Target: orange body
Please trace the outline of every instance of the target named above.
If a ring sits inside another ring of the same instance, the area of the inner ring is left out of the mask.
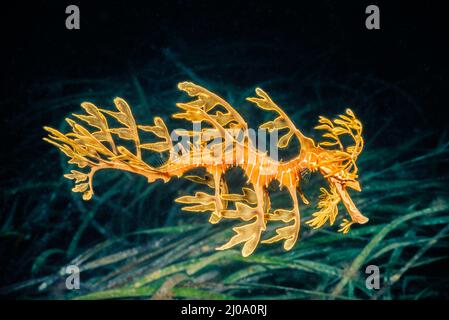
[[[50,134],[45,140],[55,145],[70,158],[68,162],[90,170],[86,173],[74,170],[65,177],[75,180],[74,192],[83,192],[83,199],[88,200],[93,196],[92,181],[95,172],[104,169],[124,170],[145,176],[150,183],[160,178],[166,182],[173,177],[184,177],[197,183],[202,183],[214,189],[214,193],[197,192],[192,196],[182,196],[174,201],[188,205],[183,210],[201,212],[211,211],[210,222],[217,223],[222,219],[240,219],[248,223],[232,229],[237,233],[228,242],[217,249],[223,250],[243,242],[242,256],[248,256],[254,251],[259,242],[268,243],[283,241],[285,250],[291,249],[297,240],[300,228],[300,216],[298,194],[304,204],[309,204],[300,187],[302,173],[306,171],[322,173],[329,185],[329,191],[323,188],[318,205],[319,209],[307,223],[314,228],[319,228],[328,221],[332,226],[338,213],[338,203],[342,202],[350,216],[350,220],[344,219],[340,231],[347,233],[352,223],[365,223],[369,220],[359,212],[348,193],[347,187],[360,192],[357,173],[356,159],[363,149],[362,126],[350,109],[333,121],[321,116],[316,129],[326,131],[323,135],[327,140],[317,144],[298,130],[281,108],[277,106],[263,90],[256,89],[257,97],[247,99],[262,109],[277,113],[277,118],[260,126],[268,131],[283,130],[287,131],[276,144],[280,148],[287,148],[292,137],[299,139],[300,149],[297,156],[287,161],[279,161],[258,150],[249,139],[247,124],[237,111],[223,99],[202,87],[189,82],[183,82],[177,86],[196,99],[187,103],[178,103],[181,113],[174,114],[174,118],[184,119],[196,123],[207,123],[208,127],[197,131],[185,131],[185,135],[196,139],[196,143],[176,149],[166,126],[161,118],[156,117],[152,126],[137,125],[127,103],[118,97],[114,101],[117,111],[101,109],[90,103],[81,104],[87,114],[74,116],[94,128],[90,131],[72,119],[66,119],[72,128],[72,132],[64,134],[52,128],[44,127]],[[293,208],[271,210],[267,187],[276,180],[280,187],[288,190],[293,202]],[[223,174],[231,167],[242,167],[248,181],[248,187],[244,187],[241,194],[230,194]],[[142,150],[170,153],[168,161],[160,167],[152,167],[142,160]],[[276,229],[275,235],[268,239],[260,240],[268,221],[281,221],[289,225]],[[141,143],[138,131],[151,132],[162,141],[148,143]],[[206,176],[185,175],[187,172],[198,167],[206,168]],[[131,141],[135,146],[134,151],[116,143],[117,138]],[[114,117],[123,127],[109,128],[107,117]],[[354,141],[354,145],[344,146],[340,136],[349,135]],[[224,108],[226,112],[215,110],[217,106]],[[222,139],[217,143],[217,137]]]

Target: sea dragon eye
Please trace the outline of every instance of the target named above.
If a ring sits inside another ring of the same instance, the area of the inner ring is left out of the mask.
[[[173,177],[183,177],[193,182],[203,184],[214,190],[210,193],[197,192],[193,195],[179,197],[175,201],[186,205],[182,210],[198,212],[211,212],[209,221],[214,224],[223,219],[240,219],[247,223],[233,228],[236,234],[225,244],[216,249],[224,250],[243,242],[242,255],[246,257],[253,253],[259,242],[266,244],[284,240],[284,248],[289,251],[298,239],[300,227],[300,214],[297,193],[305,204],[309,204],[300,187],[302,177],[310,171],[319,171],[329,184],[329,190],[322,187],[318,205],[319,210],[307,224],[314,228],[320,228],[327,222],[333,225],[338,214],[338,204],[342,201],[351,219],[344,219],[339,232],[347,233],[352,223],[365,223],[369,220],[359,212],[346,190],[347,186],[360,192],[360,186],[356,180],[358,169],[355,161],[363,149],[362,125],[350,109],[333,121],[320,116],[316,129],[326,131],[323,135],[327,140],[317,144],[299,131],[282,109],[260,88],[255,89],[257,96],[246,99],[264,110],[279,114],[274,120],[264,123],[259,127],[270,130],[286,129],[288,131],[277,142],[278,147],[287,148],[292,137],[298,138],[301,148],[297,156],[287,161],[278,161],[259,151],[250,140],[245,138],[248,126],[244,119],[228,102],[206,89],[191,82],[181,82],[178,87],[196,100],[176,104],[182,111],[172,117],[198,123],[204,122],[210,125],[199,132],[187,131],[188,135],[200,135],[200,139],[208,141],[214,134],[231,140],[234,148],[225,148],[224,143],[214,144],[201,143],[195,147],[180,151],[175,149],[169,132],[162,118],[154,117],[154,125],[137,125],[127,102],[120,98],[114,99],[115,111],[100,108],[89,102],[82,103],[85,114],[73,114],[76,118],[88,125],[89,129],[73,119],[66,119],[73,131],[65,134],[53,128],[45,127],[49,134],[44,140],[58,147],[69,159],[68,163],[76,165],[84,171],[71,170],[65,177],[75,181],[74,192],[82,192],[84,201],[93,197],[92,179],[97,171],[105,169],[123,170],[145,176],[149,183],[161,178],[166,183]],[[279,186],[287,189],[293,201],[293,208],[271,210],[267,186],[273,181],[278,181]],[[224,174],[231,167],[242,168],[251,187],[243,187],[240,194],[229,193]],[[167,162],[158,167],[153,167],[142,159],[142,150],[170,153]],[[275,235],[268,239],[260,240],[268,221],[281,221],[289,225],[276,229]],[[144,144],[140,139],[139,131],[153,133],[161,141]],[[193,176],[184,174],[196,166],[205,168],[206,176]],[[340,139],[344,134],[353,139],[354,144],[346,147]],[[119,144],[117,138],[128,141],[133,145],[132,149]],[[121,126],[110,128],[107,118],[113,118]],[[244,139],[235,139],[234,130],[242,130]],[[229,203],[234,202],[234,208],[230,210]],[[224,108],[225,112],[217,110],[217,106]]]

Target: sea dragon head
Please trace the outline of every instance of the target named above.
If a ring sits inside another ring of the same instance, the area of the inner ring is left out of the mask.
[[[338,212],[337,204],[342,201],[352,220],[345,219],[339,231],[347,233],[350,227],[353,223],[358,223],[363,224],[368,222],[368,218],[361,214],[355,205],[346,189],[348,188],[361,192],[361,187],[358,178],[358,168],[356,162],[358,157],[363,150],[364,142],[362,135],[362,124],[356,117],[351,109],[346,109],[346,113],[333,120],[320,116],[319,121],[319,125],[314,128],[325,132],[322,135],[325,141],[320,142],[313,152],[316,156],[316,169],[322,174],[329,184],[330,191],[321,188],[322,193],[318,206],[321,210],[313,214],[314,218],[307,223],[313,227],[320,228],[328,219],[332,225]],[[345,142],[348,139],[354,141],[347,146]]]

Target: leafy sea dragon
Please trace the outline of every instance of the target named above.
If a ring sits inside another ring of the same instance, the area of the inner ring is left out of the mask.
[[[239,113],[224,99],[202,87],[190,82],[178,83],[178,88],[193,97],[193,101],[176,104],[182,111],[172,117],[208,125],[199,131],[185,131],[186,136],[199,138],[200,142],[176,149],[166,125],[160,117],[154,117],[154,125],[137,125],[127,102],[119,97],[114,99],[116,111],[102,109],[89,102],[82,103],[85,114],[73,114],[76,118],[90,126],[90,130],[73,119],[66,119],[73,132],[64,134],[54,128],[44,127],[50,133],[44,140],[56,146],[69,158],[68,162],[86,170],[82,172],[74,170],[64,176],[75,181],[74,192],[82,192],[84,201],[91,199],[94,193],[92,186],[94,174],[102,169],[118,169],[139,174],[147,178],[149,183],[161,178],[166,183],[173,177],[183,177],[195,182],[204,184],[213,189],[213,193],[197,192],[192,196],[181,196],[174,201],[187,205],[182,210],[197,212],[211,212],[209,222],[214,224],[223,219],[240,219],[248,223],[233,228],[235,235],[217,250],[223,250],[244,242],[241,254],[246,257],[252,254],[259,242],[266,243],[284,241],[284,248],[289,251],[297,241],[300,228],[300,215],[298,195],[304,204],[309,204],[301,189],[300,185],[304,172],[319,172],[328,183],[329,189],[322,188],[318,204],[319,209],[307,223],[311,227],[320,228],[328,221],[332,226],[338,214],[338,203],[342,202],[351,219],[343,219],[339,232],[347,233],[353,223],[365,224],[369,219],[359,212],[348,193],[348,188],[361,192],[356,161],[363,148],[362,125],[350,109],[333,121],[320,116],[318,126],[314,129],[323,130],[325,141],[317,144],[299,130],[279,106],[260,88],[255,89],[257,96],[246,99],[262,109],[277,113],[276,118],[261,125],[260,128],[270,131],[283,129],[287,131],[277,142],[278,148],[286,148],[293,136],[298,139],[300,147],[297,156],[287,161],[278,161],[257,149],[248,137],[248,125]],[[293,204],[293,208],[271,210],[268,186],[275,181],[288,190]],[[241,194],[230,194],[223,174],[231,167],[241,167],[248,180],[248,187],[243,187]],[[142,151],[168,152],[168,160],[159,167],[154,167],[142,160]],[[266,227],[268,221],[281,221],[288,225],[277,229],[273,237],[261,241],[261,236]],[[149,132],[155,135],[160,141],[142,144],[138,131]],[[184,175],[187,171],[201,166],[207,172],[204,176]],[[354,144],[345,147],[341,136],[349,136]],[[107,117],[114,118],[120,127],[110,128]],[[210,143],[214,136],[222,137],[226,142]],[[238,138],[234,131],[244,132]],[[123,141],[128,141],[125,148]]]

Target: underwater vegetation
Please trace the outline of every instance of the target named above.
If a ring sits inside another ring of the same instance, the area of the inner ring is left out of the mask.
[[[406,299],[440,298],[447,296],[448,276],[434,271],[448,258],[449,209],[447,163],[449,147],[445,134],[427,128],[418,132],[400,125],[405,118],[392,112],[379,112],[378,106],[414,105],[413,99],[395,86],[372,77],[356,75],[340,78],[331,73],[307,77],[299,72],[288,78],[277,79],[268,74],[267,80],[255,85],[267,89],[304,135],[321,142],[320,131],[314,130],[317,115],[333,116],[349,106],[364,123],[364,148],[357,158],[358,179],[364,192],[350,192],[353,201],[370,222],[353,228],[347,235],[338,231],[339,227],[303,228],[300,240],[287,252],[281,244],[259,246],[249,257],[242,257],[241,248],[233,247],[223,251],[215,250],[234,236],[235,221],[225,218],[217,224],[207,223],[203,214],[186,214],[181,211],[183,204],[172,200],[199,192],[210,193],[211,187],[186,179],[172,179],[168,185],[159,179],[150,184],[145,177],[121,170],[99,170],[92,184],[95,192],[90,201],[83,201],[79,193],[72,193],[73,182],[63,177],[64,173],[73,174],[64,154],[42,141],[42,124],[52,123],[59,132],[70,132],[73,128],[63,119],[73,112],[78,115],[77,105],[87,97],[102,106],[116,96],[128,97],[136,123],[146,124],[149,117],[158,116],[171,128],[184,128],[186,124],[170,117],[183,97],[173,84],[187,78],[222,95],[232,105],[241,105],[238,110],[250,125],[273,121],[273,113],[241,102],[253,93],[249,86],[227,84],[216,78],[207,80],[206,75],[224,74],[225,70],[214,64],[203,66],[201,61],[188,60],[188,65],[201,67],[189,68],[168,53],[164,68],[152,64],[119,78],[91,78],[37,84],[30,94],[30,110],[10,121],[26,128],[39,128],[7,155],[16,161],[21,171],[14,171],[15,178],[2,181],[1,253],[3,257],[14,257],[14,263],[2,265],[0,294],[7,297],[65,299]],[[333,194],[325,177],[305,171],[301,177],[301,184],[311,205],[301,208],[301,224],[314,220],[324,194],[319,188],[325,188],[327,198]],[[224,175],[229,187],[229,194],[243,194],[242,187],[247,181],[241,169],[230,167]],[[288,190],[270,189],[270,205],[273,210],[290,209],[292,203]],[[81,272],[80,290],[66,290],[66,268],[69,264],[78,266]],[[370,290],[365,285],[367,265],[378,265],[381,272],[380,290]],[[141,156],[150,167],[158,168],[168,160],[161,152],[147,153]],[[255,74],[267,61],[249,63],[234,61],[232,66]],[[292,138],[280,159],[295,158],[300,147]],[[282,221],[270,221],[265,232],[276,234],[276,229],[285,227]],[[158,143],[151,133],[140,129],[143,143]],[[402,132],[406,138],[393,147],[386,142]],[[133,140],[121,139],[115,134],[129,151],[135,152]],[[122,128],[120,122],[108,115],[110,128]],[[193,180],[207,176],[204,170],[191,175]],[[39,152],[30,152],[30,145],[38,146]],[[340,202],[337,206],[343,213],[345,205]]]
[[[50,133],[44,140],[58,147],[69,159],[68,163],[77,165],[81,169],[86,167],[90,170],[85,173],[75,170],[64,176],[77,184],[71,191],[83,193],[83,200],[90,200],[93,195],[93,177],[97,171],[107,169],[121,170],[143,175],[149,183],[161,178],[165,183],[173,177],[181,177],[193,169],[203,167],[207,170],[205,176],[191,175],[185,177],[191,181],[206,185],[215,190],[214,194],[196,192],[194,196],[180,196],[175,202],[191,205],[181,208],[186,211],[197,212],[212,211],[209,222],[216,225],[221,219],[239,219],[252,222],[232,229],[237,233],[231,240],[217,249],[224,250],[243,242],[242,256],[247,257],[253,253],[269,221],[294,222],[288,226],[276,229],[276,235],[261,242],[267,244],[284,240],[284,248],[289,251],[298,239],[300,227],[300,216],[297,192],[305,205],[309,204],[300,186],[302,176],[307,172],[319,172],[325,177],[330,189],[321,188],[319,211],[313,214],[314,218],[306,222],[316,229],[323,226],[328,220],[332,226],[338,214],[338,204],[342,201],[352,220],[344,219],[340,231],[347,234],[352,223],[365,223],[369,220],[357,209],[347,191],[347,187],[360,191],[356,161],[363,148],[362,125],[350,109],[333,121],[320,116],[320,125],[314,129],[325,130],[323,136],[329,140],[317,144],[302,133],[280,107],[260,88],[255,89],[258,97],[246,99],[266,111],[272,111],[278,114],[275,120],[266,122],[258,128],[271,131],[284,129],[288,131],[275,143],[278,148],[287,148],[293,135],[299,140],[300,152],[290,160],[279,161],[260,151],[251,139],[247,124],[239,113],[226,101],[204,88],[190,82],[181,82],[177,87],[197,99],[187,103],[176,103],[183,112],[174,114],[174,118],[187,120],[199,124],[205,122],[213,126],[194,131],[183,131],[183,135],[194,140],[176,149],[163,118],[155,117],[153,126],[137,125],[127,102],[119,97],[114,100],[117,111],[101,109],[88,102],[81,103],[86,115],[73,114],[96,131],[90,131],[72,119],[66,119],[73,132],[64,134],[54,128],[44,127]],[[293,210],[279,209],[271,211],[268,187],[275,181],[281,188],[286,187],[293,202]],[[230,167],[241,167],[251,188],[243,187],[240,194],[231,193],[224,175]],[[159,167],[152,167],[141,158],[144,150],[170,153],[167,161]],[[139,134],[139,130],[152,133],[163,141],[142,144]],[[113,136],[133,142],[135,153],[122,145],[117,145]],[[114,117],[122,127],[110,128],[106,116]],[[349,136],[355,144],[345,147],[342,140],[343,135]],[[216,111],[218,106],[223,107],[227,112]],[[234,202],[233,208],[229,208],[229,202]]]

